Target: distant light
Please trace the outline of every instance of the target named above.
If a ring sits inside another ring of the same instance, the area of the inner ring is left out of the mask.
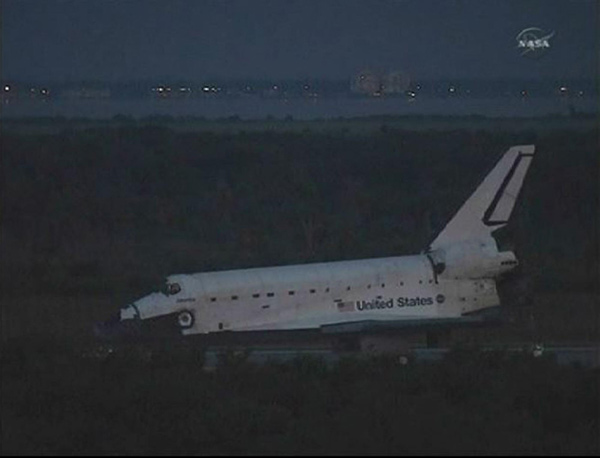
[[[10,87],[9,85],[5,85],[4,87],[4,91],[7,92],[9,92],[11,88]]]
[[[449,92],[454,93],[456,90],[452,85],[449,89]]]
[[[203,92],[208,92],[210,91],[210,87],[206,86],[205,86],[202,88]]]
[[[165,90],[163,86],[159,86],[157,89],[157,91],[161,93],[165,91],[163,90]]]
[[[41,94],[46,95],[49,93],[48,89],[44,88],[43,88],[40,90]]]
[[[583,96],[584,95],[584,91],[582,90],[581,90],[578,92],[579,96]]]
[[[565,92],[569,89],[565,86],[561,86],[560,89],[561,92]]]
[[[273,90],[278,90],[278,86],[276,85],[274,85],[273,88]]]
[[[528,91],[526,90],[522,90],[520,93],[522,97],[524,97],[528,96]]]

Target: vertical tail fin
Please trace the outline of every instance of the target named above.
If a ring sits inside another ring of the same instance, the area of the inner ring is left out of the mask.
[[[430,246],[432,250],[455,243],[468,240],[479,240],[488,239],[492,232],[506,225],[511,214],[529,166],[533,158],[535,147],[534,145],[511,146],[488,175],[435,239]]]

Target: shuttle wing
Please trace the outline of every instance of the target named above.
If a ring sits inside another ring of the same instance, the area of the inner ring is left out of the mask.
[[[467,315],[454,318],[431,318],[433,319],[422,318],[395,320],[365,320],[324,325],[320,327],[321,332],[325,334],[333,334],[356,333],[384,331],[411,330],[415,330],[425,328],[429,330],[439,328],[444,328],[460,326],[475,326],[493,322],[502,319],[497,310],[487,311],[486,309],[486,313],[476,314],[469,316]]]

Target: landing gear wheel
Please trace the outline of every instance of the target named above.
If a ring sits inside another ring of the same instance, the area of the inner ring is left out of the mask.
[[[402,366],[407,366],[410,362],[409,357],[406,355],[400,355],[398,358],[398,364]]]
[[[191,311],[183,311],[178,314],[177,318],[177,322],[179,326],[183,329],[188,329],[192,327],[194,323],[194,317]]]

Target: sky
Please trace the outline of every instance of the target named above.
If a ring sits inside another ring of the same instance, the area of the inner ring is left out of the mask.
[[[208,78],[302,79],[306,78],[345,79],[365,68],[405,71],[413,78],[595,78],[598,70],[600,8],[597,1],[587,0],[218,0],[1,0],[1,76],[3,80],[18,79],[63,81],[90,80],[122,81],[159,78],[201,79]],[[549,41],[550,49],[537,60],[520,56],[515,36],[528,26],[556,33]]]

